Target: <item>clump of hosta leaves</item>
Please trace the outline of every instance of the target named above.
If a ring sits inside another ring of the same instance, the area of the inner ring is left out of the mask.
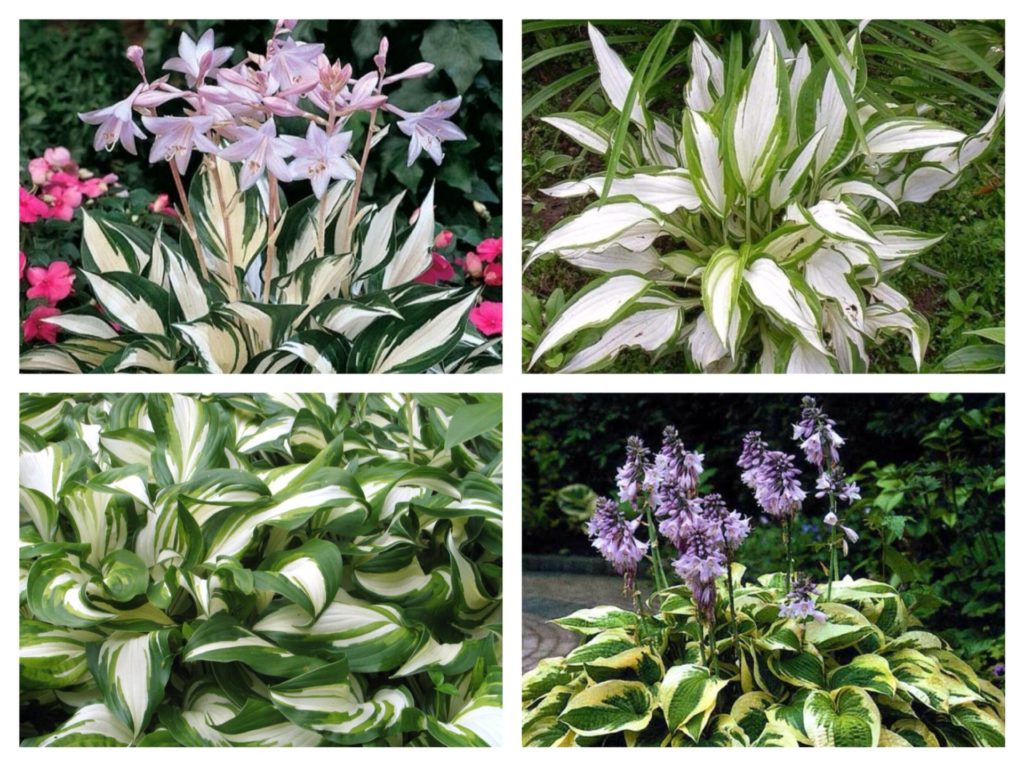
[[[500,737],[501,537],[502,452],[499,398],[487,395],[126,395],[24,395],[21,405],[20,510],[20,628],[21,736],[26,746],[135,746],[495,745]]]
[[[182,33],[178,56],[163,63],[164,75],[150,80],[137,45],[125,54],[139,72],[140,85],[121,102],[79,115],[85,122],[97,125],[95,147],[137,153],[136,140],[151,140],[149,162],[166,163],[178,192],[180,232],[171,233],[169,222],[154,235],[120,216],[85,215],[79,285],[91,299],[79,309],[43,320],[64,338],[55,345],[28,347],[21,356],[21,370],[46,372],[375,373],[398,372],[474,372],[500,363],[500,337],[485,338],[467,320],[483,291],[459,276],[429,279],[435,234],[433,186],[423,199],[410,200],[405,190],[381,206],[361,198],[363,183],[376,158],[371,150],[390,131],[409,137],[409,166],[424,152],[438,166],[444,161],[443,143],[467,138],[452,120],[462,97],[440,101],[419,112],[404,111],[389,89],[404,81],[430,76],[435,65],[422,61],[398,73],[388,68],[388,39],[383,37],[368,73],[355,75],[352,64],[327,59],[324,44],[298,40],[291,20],[277,23],[263,53],[236,54],[231,47],[216,47],[211,29],[197,41]],[[363,125],[361,145],[353,140],[358,121]]]
[[[658,115],[648,104],[647,92],[671,76],[678,61],[667,54],[679,25],[673,21],[657,34],[632,73],[595,27],[589,30],[609,113],[558,113],[544,120],[605,161],[603,172],[543,190],[555,198],[598,197],[585,211],[560,222],[529,249],[526,265],[553,255],[595,275],[551,320],[528,361],[531,368],[545,358],[564,372],[589,371],[607,365],[624,348],[638,347],[656,356],[681,349],[695,369],[719,372],[863,372],[869,368],[869,350],[894,334],[904,335],[920,368],[931,333],[927,321],[891,283],[892,275],[940,241],[943,233],[920,232],[898,225],[900,207],[927,203],[937,192],[956,186],[965,167],[984,153],[1002,124],[1003,101],[981,129],[971,135],[945,123],[941,110],[927,103],[893,103],[873,96],[861,38],[863,25],[835,44],[818,38],[815,47],[791,45],[779,23],[765,22],[748,52],[737,35],[726,40],[721,51],[697,35],[688,49],[686,80],[670,93],[682,92],[681,109]]]
[[[950,651],[946,643],[909,615],[900,594],[888,584],[849,577],[833,583],[831,602],[818,595],[815,606],[825,620],[783,618],[779,611],[787,595],[782,572],[744,581],[744,567],[735,564],[732,571],[739,634],[735,643],[730,630],[730,611],[723,578],[719,581],[714,641],[718,655],[718,673],[701,661],[698,622],[691,593],[682,585],[660,593],[658,606],[641,613],[604,605],[580,611],[554,622],[581,636],[580,645],[564,657],[545,659],[522,680],[524,745],[797,746],[1002,746],[1004,742],[1004,701],[1002,692]]]

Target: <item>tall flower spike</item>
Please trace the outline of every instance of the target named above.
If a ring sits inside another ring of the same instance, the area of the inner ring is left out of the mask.
[[[635,506],[645,478],[649,451],[638,436],[632,436],[627,440],[626,453],[626,462],[618,469],[616,479],[621,501],[630,503]]]
[[[832,466],[839,462],[838,448],[846,442],[835,430],[835,421],[828,416],[811,397],[804,397],[802,403],[801,420],[793,426],[793,439],[801,442],[800,447],[804,452],[808,462],[820,468],[827,462]]]
[[[761,431],[751,431],[743,438],[742,449],[737,465],[744,470],[740,478],[745,485],[752,489],[756,488],[756,473],[762,462],[768,446],[761,437]]]
[[[709,625],[713,625],[715,621],[715,609],[717,594],[715,578],[725,574],[726,559],[720,545],[721,536],[716,523],[702,516],[694,516],[689,527],[685,550],[673,563],[673,567],[689,588],[695,603],[705,622]]]
[[[788,618],[803,622],[809,619],[822,623],[827,620],[827,616],[815,606],[814,598],[816,593],[816,588],[813,582],[808,577],[801,577],[793,584],[790,591],[784,598],[779,607],[779,617]]]
[[[588,524],[588,532],[594,546],[625,580],[626,589],[632,591],[635,586],[636,575],[639,563],[648,550],[648,544],[637,539],[635,533],[640,524],[640,519],[627,520],[615,502],[607,498],[599,498],[594,512]]]
[[[806,495],[798,479],[800,472],[794,465],[794,456],[779,451],[767,451],[754,476],[754,486],[755,498],[759,505],[769,517],[781,522],[791,520],[800,508]]]

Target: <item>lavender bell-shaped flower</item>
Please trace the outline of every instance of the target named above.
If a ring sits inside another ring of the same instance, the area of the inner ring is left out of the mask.
[[[736,464],[742,469],[741,479],[746,486],[752,489],[756,488],[756,474],[768,449],[767,445],[761,437],[761,431],[751,431],[743,438],[741,454]]]
[[[627,520],[617,504],[613,500],[603,497],[598,499],[594,513],[588,523],[588,532],[594,546],[608,562],[612,564],[618,573],[624,576],[626,589],[631,592],[634,588],[638,566],[648,549],[648,544],[637,539],[635,533],[640,524],[640,519]]]
[[[839,462],[838,449],[846,442],[835,430],[835,421],[828,416],[811,397],[804,397],[802,403],[801,420],[793,426],[793,438],[800,442],[808,462],[820,468],[826,463],[833,466]]]
[[[689,588],[698,610],[706,623],[713,626],[715,620],[715,609],[717,594],[715,578],[725,574],[726,558],[721,545],[721,530],[717,523],[702,516],[694,516],[688,526],[685,549],[673,563],[673,567]]]
[[[626,454],[626,461],[617,471],[616,481],[619,491],[620,500],[631,504],[635,507],[639,494],[642,489],[647,472],[649,451],[639,437],[632,436],[627,439]]]
[[[792,520],[799,510],[806,495],[798,479],[800,472],[794,465],[794,456],[779,451],[767,451],[753,478],[754,483],[755,499],[759,505],[770,518],[783,522]]]
[[[779,606],[779,617],[788,618],[803,622],[811,618],[819,623],[827,621],[827,615],[816,608],[814,600],[816,592],[816,587],[810,579],[805,577],[797,579]]]

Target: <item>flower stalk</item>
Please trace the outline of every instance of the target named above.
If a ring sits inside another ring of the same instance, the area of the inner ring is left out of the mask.
[[[209,275],[205,260],[203,249],[200,241],[191,209],[182,181],[180,173],[175,163],[168,163],[181,204],[181,210],[187,232],[192,242],[196,253],[196,257],[204,280],[209,280]]]

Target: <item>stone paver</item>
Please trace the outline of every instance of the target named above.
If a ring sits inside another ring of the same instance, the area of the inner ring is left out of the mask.
[[[581,575],[565,573],[527,572],[523,576],[523,636],[522,663],[524,673],[534,668],[541,659],[564,655],[578,644],[578,636],[546,621],[567,615],[577,610],[598,605],[616,605],[629,608],[631,603],[622,595],[622,578],[597,575]]]

